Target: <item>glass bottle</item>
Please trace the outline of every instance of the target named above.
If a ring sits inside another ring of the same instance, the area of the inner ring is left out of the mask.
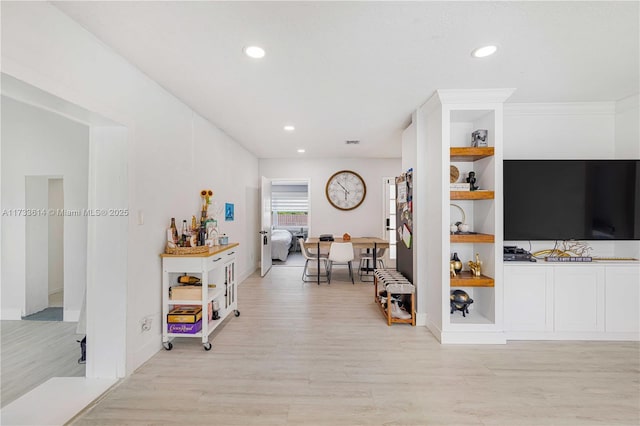
[[[198,235],[198,246],[203,246],[205,245],[206,237],[206,230],[205,223],[203,222],[201,222]]]
[[[181,237],[180,246],[183,247],[188,247],[189,236],[188,233],[187,220],[183,220],[181,232]]]
[[[178,231],[176,226],[175,219],[176,218],[171,218],[171,225],[170,227],[172,239],[175,244],[177,244],[179,241]]]

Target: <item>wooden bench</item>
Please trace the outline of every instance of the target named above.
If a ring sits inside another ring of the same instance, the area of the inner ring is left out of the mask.
[[[395,270],[385,269],[377,269],[374,273],[375,301],[380,308],[383,315],[386,319],[389,326],[393,323],[409,323],[415,327],[415,286],[399,272]],[[411,308],[410,310],[411,318],[404,319],[392,317],[391,309],[392,299],[392,295],[406,295],[410,295],[410,302]],[[378,289],[379,282],[386,293],[386,297],[380,296]]]

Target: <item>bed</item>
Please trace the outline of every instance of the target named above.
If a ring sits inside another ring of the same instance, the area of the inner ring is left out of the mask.
[[[289,250],[292,244],[293,238],[292,234],[288,230],[274,229],[271,236],[271,251],[273,260],[277,260],[286,261],[289,253]]]

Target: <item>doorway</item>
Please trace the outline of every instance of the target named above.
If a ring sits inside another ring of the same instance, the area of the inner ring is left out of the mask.
[[[64,299],[64,218],[63,214],[64,206],[63,178],[55,176],[25,176],[25,201],[26,211],[32,213],[25,217],[26,266],[25,287],[25,313],[22,320],[47,321],[63,321]]]
[[[80,265],[77,256],[62,255],[62,262],[72,260],[81,267],[71,276],[64,267],[60,278],[59,272],[52,271],[52,283],[61,278],[65,285],[72,278],[81,286],[71,301],[71,292],[63,291],[64,322],[60,324],[72,327],[72,335],[82,311],[86,312],[85,326],[81,334],[87,335],[87,359],[84,376],[97,386],[105,389],[117,379],[125,376],[126,348],[126,316],[128,216],[109,217],[90,213],[116,208],[128,212],[127,128],[99,115],[3,73],[2,78],[2,102],[19,103],[19,108],[36,110],[31,114],[41,114],[58,121],[62,118],[86,126],[86,154],[83,165],[86,171],[83,186],[74,185],[72,191],[62,191],[61,196],[84,196],[84,204],[62,202],[65,213],[72,207],[80,212],[67,219],[64,213],[62,228],[54,223],[51,229],[63,234],[62,245],[82,252],[86,260]],[[51,155],[46,156],[41,149],[30,150],[28,155],[19,151],[25,147],[18,133],[14,133],[16,142],[9,148],[6,124],[25,120],[14,120],[3,106],[2,111],[2,193],[1,200],[3,211],[25,211],[27,206],[27,177],[48,178],[32,181],[42,188],[40,194],[50,193],[59,203],[60,187],[67,185],[67,177],[46,172],[33,172],[35,167],[44,168],[51,167]],[[5,350],[5,325],[11,323],[33,323],[29,321],[18,321],[26,312],[26,216],[3,215],[0,227],[2,242],[2,300],[3,354]],[[83,380],[66,387],[68,398],[75,398],[87,382]],[[80,354],[80,345],[73,339],[72,363],[76,365]],[[37,346],[22,344],[17,350],[15,359],[25,359],[21,352]],[[45,256],[43,263],[48,268],[39,271],[49,281],[49,258]],[[72,227],[82,223],[84,234],[71,232]],[[47,284],[44,290],[44,308],[49,305]],[[69,151],[57,149],[55,155],[69,157]],[[19,330],[17,343],[27,341],[25,334]],[[50,190],[43,188],[50,178],[62,180],[52,182]],[[52,133],[40,132],[39,138],[51,139]],[[20,376],[29,373],[29,367],[16,370]],[[21,170],[16,169],[17,160],[26,159]],[[7,192],[7,184],[23,182]],[[70,169],[72,173],[80,164],[77,160]],[[57,381],[55,387],[48,387],[46,391],[57,391]],[[46,332],[45,327],[36,327],[38,332]],[[5,397],[3,388],[3,404],[8,403]],[[70,240],[65,236],[76,235]]]
[[[272,207],[272,252],[273,266],[297,267],[304,266],[305,260],[302,255],[299,239],[305,239],[309,236],[310,218],[310,184],[308,179],[272,179],[272,189],[271,193]]]

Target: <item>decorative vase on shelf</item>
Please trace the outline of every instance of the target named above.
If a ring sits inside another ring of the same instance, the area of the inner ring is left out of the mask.
[[[462,270],[462,263],[457,254],[455,251],[451,259],[451,263],[453,264],[455,273],[457,274],[461,272]]]

